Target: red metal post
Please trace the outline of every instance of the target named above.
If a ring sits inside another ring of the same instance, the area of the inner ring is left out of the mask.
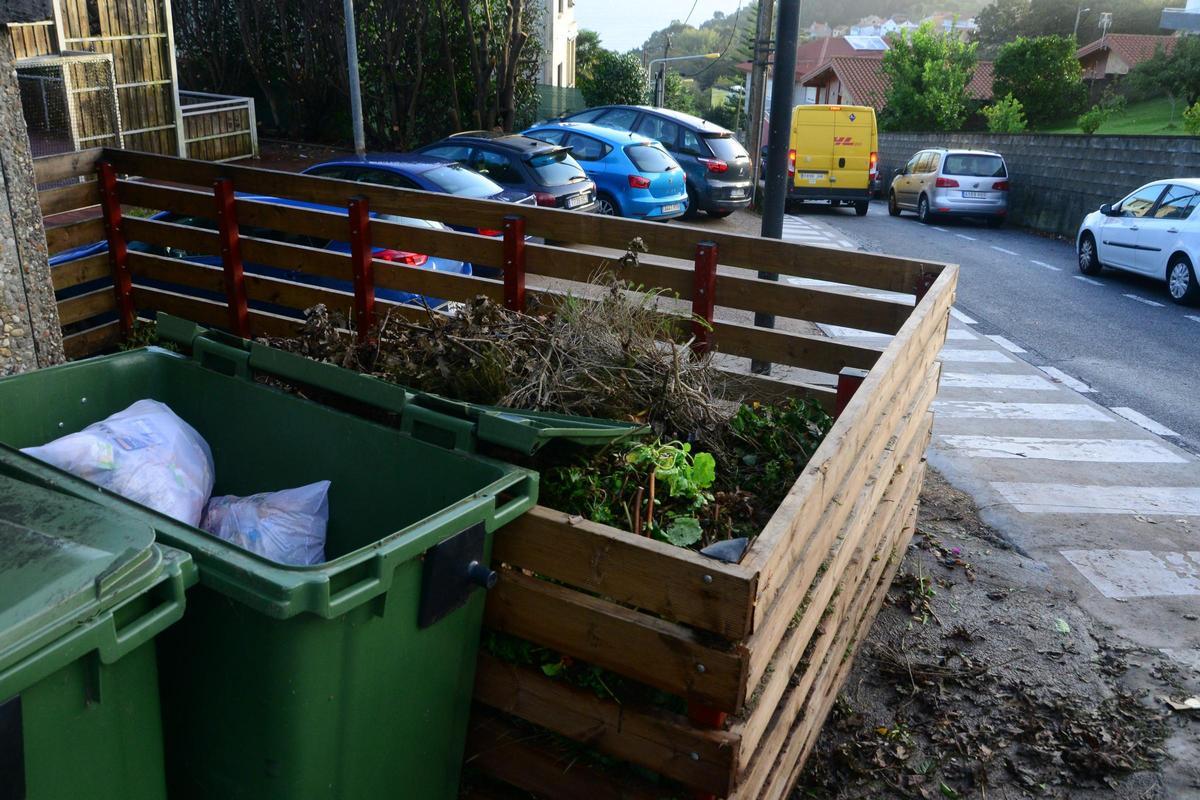
[[[840,416],[868,375],[868,370],[846,367],[839,372],[836,389],[835,416]]]
[[[251,336],[242,258],[240,251],[240,234],[237,218],[233,182],[227,178],[220,178],[214,181],[213,188],[218,226],[220,255],[224,272],[224,281],[228,307],[230,330],[245,339]]]
[[[693,339],[692,349],[698,354],[706,352],[711,346],[715,299],[715,285],[718,249],[716,242],[704,241],[697,244],[695,254],[693,301],[693,321],[692,325]]]
[[[937,278],[937,274],[930,272],[922,272],[917,280],[917,285],[915,289],[916,302],[918,305],[928,292]]]
[[[507,309],[524,312],[525,306],[526,267],[525,262],[525,221],[523,217],[512,215],[504,216],[502,225],[503,237],[503,264],[504,302]]]
[[[365,339],[370,336],[374,326],[375,305],[373,270],[373,249],[370,226],[369,207],[367,199],[362,197],[350,198],[348,209],[355,304],[356,328],[358,336]]]
[[[131,274],[127,262],[127,244],[123,230],[121,205],[117,193],[115,170],[108,161],[100,161],[97,166],[98,181],[101,199],[102,218],[107,239],[109,259],[112,271],[121,336],[128,336],[133,330],[135,311],[132,296]]]

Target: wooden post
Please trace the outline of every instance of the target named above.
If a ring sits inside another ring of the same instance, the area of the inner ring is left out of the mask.
[[[869,371],[862,369],[846,367],[839,372],[836,389],[835,416],[840,416],[867,376]]]
[[[120,330],[123,338],[132,333],[134,322],[131,275],[127,262],[127,244],[122,227],[122,211],[116,188],[116,175],[113,166],[107,161],[102,161],[97,164],[98,181],[101,200],[102,218],[107,239],[109,259],[113,276]]]
[[[692,347],[698,356],[707,351],[711,346],[715,299],[715,284],[718,248],[714,242],[702,241],[696,245],[694,275],[693,304],[692,310],[694,318],[692,324],[693,340]]]
[[[523,217],[512,215],[504,216],[502,225],[503,237],[503,265],[504,299],[505,307],[511,310],[525,311],[525,290],[526,276],[525,253],[525,221]]]
[[[356,330],[359,337],[364,339],[370,336],[374,325],[374,306],[373,253],[368,200],[364,197],[355,197],[350,199],[348,209],[355,304]]]
[[[244,278],[243,263],[240,251],[240,234],[237,218],[233,182],[227,178],[220,178],[214,181],[214,195],[218,225],[220,252],[224,274],[224,279],[229,315],[230,330],[245,339],[251,336]]]

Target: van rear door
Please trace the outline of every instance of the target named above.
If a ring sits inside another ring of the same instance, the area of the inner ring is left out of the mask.
[[[831,175],[833,188],[844,190],[868,190],[870,183],[869,175],[871,166],[873,115],[861,108],[834,107],[832,111],[833,123],[833,149]]]
[[[797,190],[821,190],[830,188],[830,172],[833,166],[834,146],[834,113],[828,105],[801,105],[794,108],[791,141],[791,149],[795,151],[795,172],[793,184]]]

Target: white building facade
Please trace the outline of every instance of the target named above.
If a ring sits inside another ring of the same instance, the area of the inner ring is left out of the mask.
[[[543,50],[541,72],[541,84],[559,87],[574,87],[576,70],[576,40],[578,28],[574,13],[575,0],[543,0],[542,13]]]

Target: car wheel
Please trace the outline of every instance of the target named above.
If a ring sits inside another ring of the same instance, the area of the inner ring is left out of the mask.
[[[994,217],[988,217],[986,223],[988,228],[995,229],[1001,228],[1005,222],[1005,218],[1001,216],[996,216]]]
[[[1178,256],[1172,260],[1167,270],[1167,278],[1169,294],[1175,303],[1194,305],[1200,302],[1200,289],[1194,268],[1186,256]]]
[[[1091,233],[1085,233],[1081,238],[1078,247],[1078,264],[1080,272],[1086,275],[1095,275],[1100,273],[1103,267],[1098,258],[1095,241]]]
[[[857,201],[854,205],[856,215],[860,217],[867,215],[869,210],[869,201]]]
[[[699,213],[698,200],[690,182],[686,186],[688,202],[688,206],[681,218],[686,219],[695,219]]]
[[[896,217],[901,215],[901,210],[897,202],[896,197],[894,192],[889,192],[888,199],[888,211],[890,216]]]
[[[596,213],[601,215],[612,216],[620,216],[619,209],[613,199],[606,194],[602,193],[597,195],[597,204]]]
[[[728,217],[733,213],[733,209],[722,209],[718,210],[711,210],[707,212],[708,216],[720,219]]]
[[[929,206],[928,198],[923,194],[919,200],[917,214],[919,221],[926,224],[931,224],[933,221],[933,216]]]

